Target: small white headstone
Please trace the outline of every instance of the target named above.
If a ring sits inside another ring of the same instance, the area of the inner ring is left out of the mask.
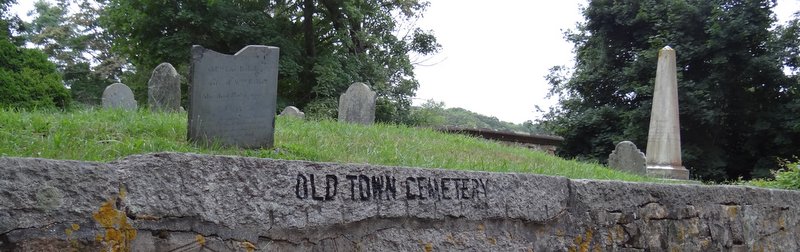
[[[138,107],[137,103],[134,98],[134,95],[132,91],[127,85],[120,83],[115,83],[106,87],[103,93],[102,98],[102,103],[104,108],[122,109],[129,110],[136,110]]]
[[[280,114],[280,116],[288,116],[300,118],[304,118],[304,112],[301,111],[297,108],[293,106],[287,106]]]

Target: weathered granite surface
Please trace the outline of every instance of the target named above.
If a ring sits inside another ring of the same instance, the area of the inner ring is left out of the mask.
[[[111,163],[99,163],[22,158],[0,158],[0,251],[95,251],[112,249],[139,251],[198,251],[204,249],[216,251],[284,251],[288,250],[345,251],[481,250],[486,251],[530,250],[677,251],[796,251],[800,249],[799,210],[800,192],[728,186],[673,185],[581,180],[525,174],[475,172],[263,159],[171,153],[133,156]]]

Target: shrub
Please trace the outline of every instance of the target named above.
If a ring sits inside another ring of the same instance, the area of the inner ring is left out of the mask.
[[[793,163],[786,165],[786,167],[774,173],[775,177],[774,184],[775,182],[776,187],[786,189],[800,189],[800,163]]]
[[[39,50],[22,48],[16,46],[7,39],[0,39],[0,107],[29,109],[42,108],[66,108],[71,100],[69,92],[64,86],[54,64],[48,61],[47,56]]]
[[[779,170],[772,172],[774,179],[760,179],[752,180],[743,184],[747,184],[762,187],[769,187],[774,188],[787,189],[800,190],[800,162],[792,163],[781,161],[783,168]]]

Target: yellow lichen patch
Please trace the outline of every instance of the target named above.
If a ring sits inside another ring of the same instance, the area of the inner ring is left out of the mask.
[[[724,206],[729,218],[734,219],[738,213],[739,207],[740,206]]]
[[[77,231],[81,228],[80,227],[78,224],[71,224],[71,226],[72,230]]]
[[[426,243],[424,246],[424,250],[425,252],[429,252],[433,251],[433,247],[432,243]]]
[[[205,246],[206,242],[206,238],[205,240],[204,236],[198,234],[195,238],[196,238],[196,242],[202,247],[203,246]]]
[[[570,247],[570,251],[574,251],[587,252],[589,251],[592,239],[593,233],[592,229],[588,229],[585,234],[585,237],[581,235],[578,235],[574,240],[576,247]]]
[[[455,239],[452,234],[453,233],[448,233],[448,236],[447,234],[446,239],[449,243],[454,244],[456,243]]]
[[[105,230],[104,234],[96,236],[97,240],[104,243],[106,247],[106,251],[111,251],[115,252],[120,251],[130,251],[130,244],[136,236],[136,229],[131,226],[128,222],[127,217],[124,212],[117,209],[115,207],[116,198],[113,198],[108,201],[103,203],[98,211],[92,215],[94,219]],[[119,194],[124,195],[124,190],[121,189]]]
[[[676,237],[678,241],[683,242],[685,238],[686,234],[685,235],[685,230],[683,226],[680,226],[676,227]]]
[[[241,243],[241,246],[248,252],[253,252],[256,248],[257,247],[253,244],[247,241],[245,241]]]
[[[486,229],[485,228],[484,224],[478,224],[478,230],[482,232]]]
[[[496,245],[497,242],[495,238],[493,237],[487,237],[488,242],[493,245]]]
[[[705,250],[709,248],[711,244],[711,240],[707,239],[705,239],[700,241],[700,245],[701,249]]]

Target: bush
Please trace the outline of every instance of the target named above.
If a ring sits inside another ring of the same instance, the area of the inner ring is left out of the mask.
[[[791,163],[793,164],[788,164],[785,168],[775,172],[775,178],[774,182],[776,187],[786,189],[800,189],[800,163]]]
[[[34,49],[19,48],[6,39],[0,39],[0,107],[28,109],[43,108],[64,108],[69,105],[71,99],[69,92],[64,86],[54,64],[49,62],[47,56],[41,51]]]
[[[785,163],[782,165],[784,168],[773,172],[774,179],[770,180],[761,179],[753,180],[747,183],[748,184],[761,187],[769,187],[774,188],[787,189],[800,190],[800,162],[795,163]]]
[[[334,98],[324,98],[320,99],[317,99],[309,103],[304,109],[305,115],[306,113],[306,118],[314,120],[336,119],[338,115],[337,111],[338,109],[338,100]]]

